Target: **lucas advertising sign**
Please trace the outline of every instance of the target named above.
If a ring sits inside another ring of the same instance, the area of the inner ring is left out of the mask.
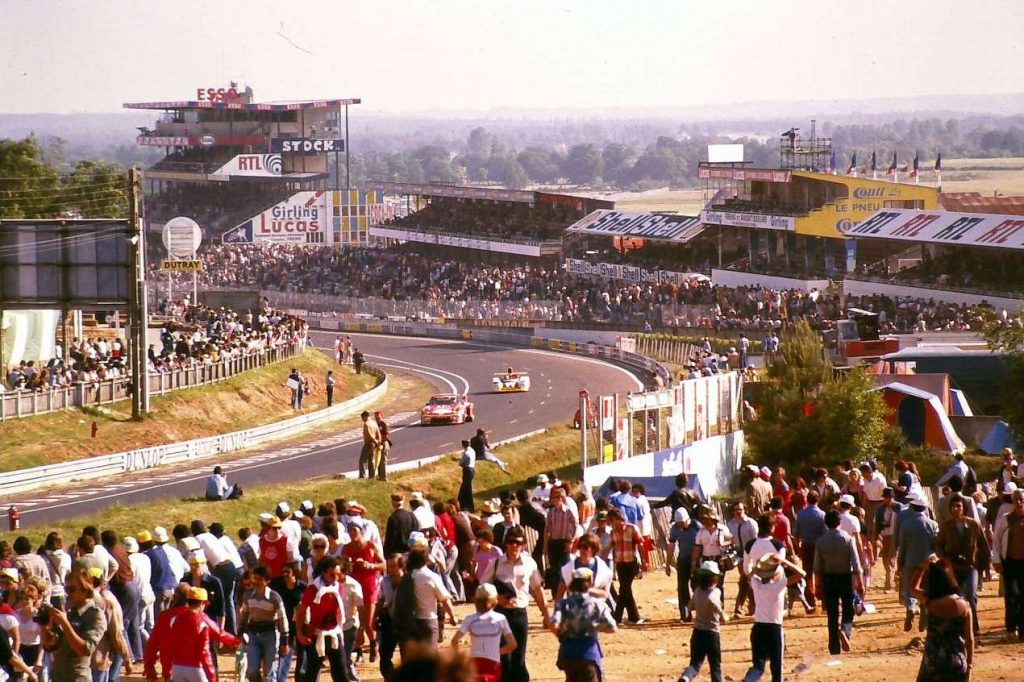
[[[325,199],[326,193],[322,191],[302,191],[279,203],[226,233],[224,238],[226,242],[248,240],[256,242],[287,242],[324,243],[326,215]]]

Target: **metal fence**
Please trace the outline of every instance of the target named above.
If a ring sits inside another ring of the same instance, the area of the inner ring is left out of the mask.
[[[0,394],[0,421],[49,413],[61,410],[110,404],[130,397],[130,376],[96,382],[81,382],[72,386],[55,388],[43,391],[10,391]],[[295,356],[298,352],[299,344],[267,349],[260,353],[223,360],[208,366],[199,366],[166,373],[148,373],[150,395],[158,395],[181,389],[195,387],[223,381],[246,371],[278,362]]]

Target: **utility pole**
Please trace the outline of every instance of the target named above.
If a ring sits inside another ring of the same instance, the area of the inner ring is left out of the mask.
[[[145,278],[145,246],[140,211],[141,189],[141,175],[139,170],[133,167],[129,173],[129,208],[128,241],[127,246],[130,266],[129,283],[129,318],[131,322],[130,357],[132,381],[132,419],[140,419],[144,413],[149,412],[149,395],[147,363],[147,335],[148,321]]]

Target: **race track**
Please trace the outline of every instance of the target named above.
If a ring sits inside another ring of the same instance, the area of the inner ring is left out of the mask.
[[[438,392],[467,392],[476,406],[476,422],[464,425],[417,426],[418,412],[405,413],[400,419],[389,418],[394,445],[389,462],[409,461],[460,449],[459,440],[471,437],[477,427],[486,428],[491,443],[572,420],[581,387],[593,394],[642,390],[642,383],[631,370],[597,360],[530,349],[499,347],[467,342],[352,334],[353,339],[368,361],[390,373],[409,373],[432,383]],[[224,465],[231,483],[241,483],[243,487],[308,479],[357,469],[361,439],[358,432],[349,432],[303,445],[270,445],[242,453],[231,453],[169,470],[150,470],[118,477],[116,481],[97,480],[42,492],[27,492],[3,501],[3,508],[14,503],[21,509],[23,527],[41,526],[66,518],[86,516],[117,504],[132,505],[160,500],[202,496],[206,477],[217,462]],[[508,367],[529,371],[533,383],[530,393],[492,393],[492,374]],[[311,333],[315,346],[329,349],[336,335],[320,332]],[[282,364],[282,382],[288,369]]]

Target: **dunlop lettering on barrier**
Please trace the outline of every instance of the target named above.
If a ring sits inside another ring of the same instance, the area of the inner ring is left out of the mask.
[[[138,471],[157,467],[162,463],[167,447],[165,446],[156,446],[149,448],[145,448],[125,453],[124,464],[123,470],[126,472]]]
[[[186,458],[191,459],[206,457],[221,452],[218,445],[217,439],[208,439],[201,441],[193,441],[188,443]]]

